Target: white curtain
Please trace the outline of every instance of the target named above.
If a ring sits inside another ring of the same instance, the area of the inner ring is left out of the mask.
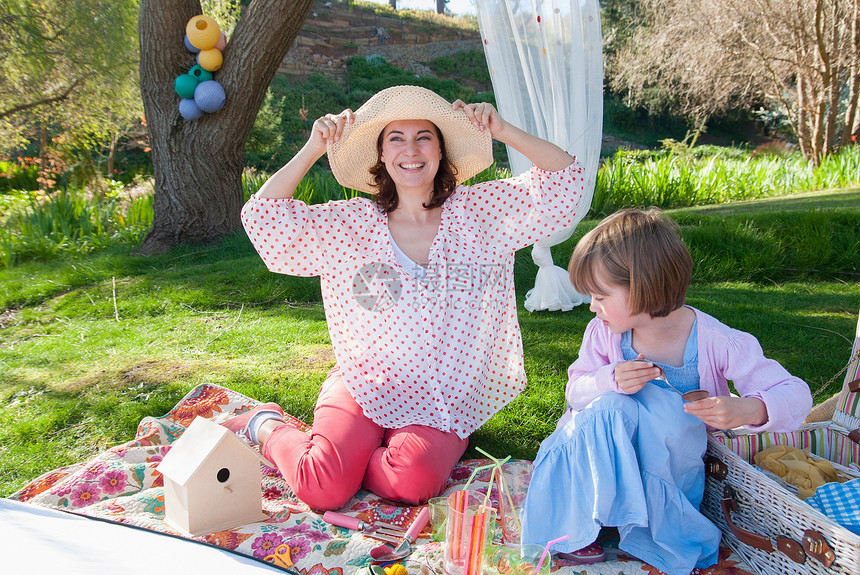
[[[602,137],[603,81],[600,12],[598,0],[476,0],[477,16],[499,111],[506,120],[561,147],[578,158],[586,173],[585,195],[576,219],[568,228],[535,244],[531,255],[539,268],[534,287],[526,296],[525,307],[529,310],[569,310],[589,299],[573,290],[566,271],[553,264],[550,247],[567,240],[590,207],[598,165]],[[512,170],[516,175],[530,168],[532,162],[508,147]]]

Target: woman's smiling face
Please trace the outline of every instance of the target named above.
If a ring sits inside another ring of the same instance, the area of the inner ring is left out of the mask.
[[[399,120],[390,123],[383,129],[382,149],[380,158],[399,193],[412,189],[425,193],[432,192],[436,175],[442,158],[441,146],[436,126],[428,120]]]

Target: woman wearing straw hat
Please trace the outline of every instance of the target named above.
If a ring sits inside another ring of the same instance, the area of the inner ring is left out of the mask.
[[[517,321],[513,277],[514,252],[566,226],[575,214],[584,184],[580,165],[560,148],[505,122],[491,104],[450,103],[428,89],[401,85],[378,92],[354,113],[350,110],[316,119],[306,145],[251,198],[241,213],[245,229],[270,271],[301,276],[320,276],[327,321],[337,363],[320,390],[310,436],[284,423],[282,408],[268,403],[231,419],[225,425],[261,445],[262,453],[276,464],[299,498],[317,509],[339,509],[362,487],[389,499],[417,505],[442,492],[449,474],[467,446],[468,436],[517,395],[525,386],[521,338]],[[291,197],[310,167],[327,151],[333,174],[343,186],[376,195],[374,200],[362,198],[310,206]],[[461,184],[492,164],[491,138],[512,146],[536,165],[518,177],[466,186]]]

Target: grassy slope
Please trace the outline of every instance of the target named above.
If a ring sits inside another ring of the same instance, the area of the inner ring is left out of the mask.
[[[129,439],[141,417],[164,414],[193,386],[204,381],[224,385],[261,400],[277,401],[296,416],[309,420],[318,387],[333,362],[317,280],[274,275],[267,272],[244,235],[238,235],[212,248],[187,248],[162,257],[140,258],[123,249],[72,262],[33,263],[0,272],[0,391],[0,417],[6,423],[0,430],[0,495],[7,495],[41,472],[89,457],[110,445]],[[741,274],[730,282],[695,280],[690,292],[690,303],[759,338],[766,353],[818,389],[846,363],[860,305],[858,243],[848,247],[849,272],[821,281],[814,278],[788,281],[745,280]],[[541,439],[551,431],[562,410],[566,367],[575,356],[590,312],[582,306],[568,313],[520,313],[529,385],[527,391],[474,435],[472,443],[498,455],[533,456]],[[734,221],[741,230],[756,217],[776,219],[787,209],[806,214],[836,207],[843,218],[860,216],[860,190],[856,189],[677,211],[675,217],[690,222]],[[534,267],[527,249],[517,256],[517,290],[521,297],[533,283]],[[709,238],[710,244],[691,235],[693,253],[718,252],[731,247],[728,240]],[[570,240],[554,250],[556,261],[563,267],[577,238],[595,223],[585,221]],[[816,398],[819,402],[839,387],[835,382]],[[767,252],[753,243],[749,250]]]
[[[686,209],[677,211],[687,214],[703,214],[711,216],[736,215],[742,213],[758,213],[770,211],[791,212],[795,211],[832,210],[845,208],[856,210],[860,205],[860,188],[846,188],[823,192],[817,191],[799,193],[788,196],[771,197],[762,199],[725,204],[716,204]]]

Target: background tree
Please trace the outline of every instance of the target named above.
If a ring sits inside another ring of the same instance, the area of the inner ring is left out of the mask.
[[[60,147],[70,151],[84,151],[86,157],[91,149],[106,148],[110,157],[111,142],[115,143],[118,134],[138,118],[141,107],[135,74],[138,58],[135,30],[138,0],[4,0],[0,5],[0,154],[7,154],[35,139],[40,142],[41,170],[45,171],[48,157]]]
[[[219,24],[220,29],[229,37],[232,33],[241,16],[243,6],[248,4],[251,0],[201,0],[201,5],[202,13],[214,18]]]
[[[625,46],[638,27],[639,21],[639,6],[642,0],[600,0],[602,37],[602,49],[606,60],[604,68],[607,77],[611,77],[611,72],[607,66],[619,49]]]
[[[644,19],[625,49],[619,51],[612,64],[614,89],[627,90],[634,102],[649,102],[651,108],[662,105],[702,122],[710,116],[738,107],[762,105],[785,118],[805,157],[818,164],[825,155],[849,140],[856,121],[860,82],[860,17],[857,0],[643,0],[640,14]]]
[[[153,225],[140,249],[141,253],[159,253],[183,242],[210,242],[240,228],[239,214],[244,200],[241,179],[245,156],[245,144],[270,82],[312,8],[313,0],[254,0],[244,9],[223,53],[225,61],[214,77],[226,90],[226,104],[221,110],[195,121],[186,121],[178,114],[178,100],[173,88],[174,79],[194,65],[194,57],[185,50],[183,40],[186,22],[202,11],[199,0],[140,0],[139,28],[141,60],[140,67],[141,90],[149,131],[155,182]]]

